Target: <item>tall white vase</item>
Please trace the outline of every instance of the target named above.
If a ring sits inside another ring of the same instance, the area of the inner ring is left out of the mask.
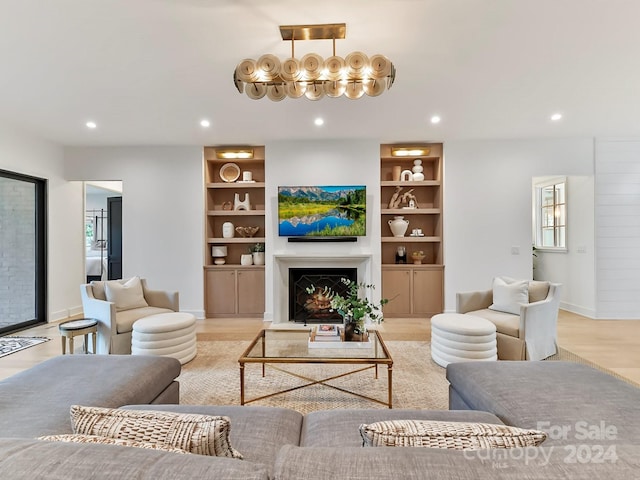
[[[403,216],[395,216],[393,220],[389,220],[388,223],[390,227],[391,231],[395,237],[404,237],[409,225],[409,221],[405,220]]]

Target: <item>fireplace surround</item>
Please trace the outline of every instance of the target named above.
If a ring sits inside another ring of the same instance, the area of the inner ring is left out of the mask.
[[[343,270],[349,268],[355,269],[357,282],[373,283],[371,270],[372,256],[366,254],[344,255],[289,255],[277,254],[273,256],[274,278],[273,287],[274,309],[273,324],[293,322],[289,314],[289,295],[290,269],[339,269]]]

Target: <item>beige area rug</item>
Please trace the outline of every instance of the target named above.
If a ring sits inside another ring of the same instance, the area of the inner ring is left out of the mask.
[[[194,405],[240,405],[240,383],[238,359],[248,345],[249,341],[203,341],[199,338],[197,343],[198,353],[195,359],[183,366],[180,378],[180,403]],[[393,407],[397,409],[448,409],[448,383],[445,377],[445,369],[439,366],[431,359],[429,342],[389,341],[387,345],[394,361],[393,370]],[[354,368],[344,365],[306,365],[284,364],[266,368],[266,377],[261,377],[261,364],[247,364],[245,370],[245,399],[251,399],[307,383],[303,380],[280,371],[281,368],[316,380],[341,373]],[[255,402],[249,405],[273,406],[291,408],[303,413],[327,409],[368,408],[388,408],[385,406],[320,385],[313,385]],[[373,369],[334,380],[328,383],[387,402],[387,368],[380,365],[378,379],[374,378]],[[632,382],[569,351],[559,348],[559,353],[546,360],[562,360],[585,364],[628,382]]]
[[[198,354],[195,359],[185,365],[179,378],[180,386],[180,403],[196,405],[240,405],[240,381],[238,359],[248,345],[248,341],[197,341]],[[393,359],[393,408],[448,409],[448,383],[445,378],[445,370],[431,360],[429,343],[425,342],[391,341],[386,343]],[[282,372],[280,368],[315,379],[322,379],[354,368],[347,365],[310,365],[282,364],[266,368],[266,377],[261,377],[261,364],[247,364],[245,368],[245,399],[250,399],[300,385],[308,382]],[[314,385],[251,403],[249,405],[273,406],[291,408],[304,413],[317,410],[356,408],[387,408],[386,406],[344,393],[322,385]],[[387,366],[379,366],[378,380],[374,378],[374,370],[368,370],[334,380],[329,383],[387,402]]]

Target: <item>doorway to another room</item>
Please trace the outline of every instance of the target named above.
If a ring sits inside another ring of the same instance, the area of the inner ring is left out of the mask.
[[[85,183],[85,259],[86,281],[122,279],[122,181],[92,181]]]

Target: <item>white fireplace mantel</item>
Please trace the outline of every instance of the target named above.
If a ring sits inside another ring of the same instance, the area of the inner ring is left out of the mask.
[[[357,269],[357,277],[359,282],[372,283],[372,255],[368,254],[333,255],[322,254],[314,255],[301,255],[273,254],[273,272],[274,312],[273,323],[284,323],[289,322],[288,302],[289,282],[289,268],[328,268],[345,267]]]

